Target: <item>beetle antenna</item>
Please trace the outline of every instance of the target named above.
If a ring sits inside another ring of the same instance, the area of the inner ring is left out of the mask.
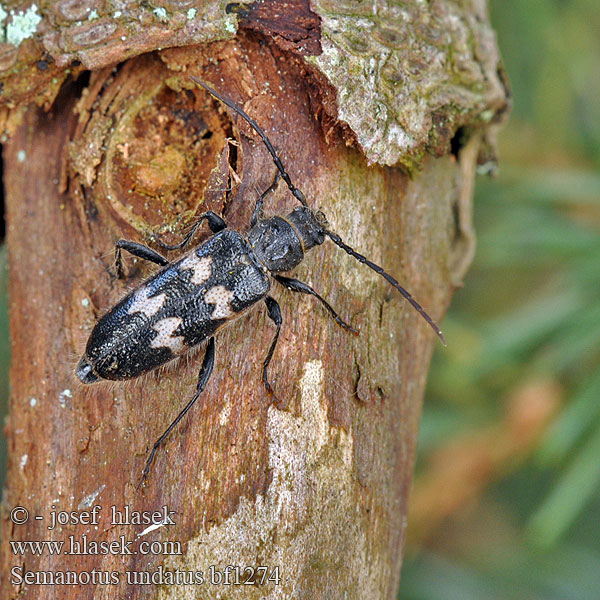
[[[303,206],[308,207],[307,203],[303,193],[292,184],[291,180],[284,167],[275,149],[265,133],[255,120],[254,120],[239,106],[230,100],[224,97],[212,88],[194,76],[189,76],[193,81],[202,87],[212,95],[246,120],[248,123],[261,138],[272,157],[275,164],[287,186],[294,196]]]
[[[401,286],[396,279],[389,274],[382,268],[369,260],[364,256],[360,254],[343,242],[338,235],[328,230],[323,228],[323,233],[329,237],[334,243],[348,254],[367,266],[387,280],[391,285],[397,289],[400,293],[420,314],[436,333],[444,346],[447,346],[446,340],[442,332],[438,326],[406,289]]]

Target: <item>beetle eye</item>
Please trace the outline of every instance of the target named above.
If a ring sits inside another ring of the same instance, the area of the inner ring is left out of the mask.
[[[315,211],[314,214],[317,223],[323,227],[327,228],[329,225],[328,221],[325,215],[322,211]]]

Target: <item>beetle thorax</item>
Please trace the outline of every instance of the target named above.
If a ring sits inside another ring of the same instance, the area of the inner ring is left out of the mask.
[[[248,235],[248,240],[256,256],[270,272],[282,272],[291,270],[302,261],[306,252],[314,246],[322,244],[324,240],[323,228],[319,221],[319,215],[307,207],[299,207],[285,217],[274,217],[262,220],[251,229]]]

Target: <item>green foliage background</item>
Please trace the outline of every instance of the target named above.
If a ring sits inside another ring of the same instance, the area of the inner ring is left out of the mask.
[[[500,137],[498,178],[478,178],[474,212],[479,245],[475,261],[442,326],[450,345],[435,354],[421,427],[418,473],[427,472],[429,456],[453,439],[499,422],[507,398],[522,385],[539,380],[554,383],[561,392],[562,407],[532,452],[521,463],[499,474],[481,496],[444,521],[424,543],[408,545],[399,596],[401,600],[600,599],[600,171],[600,3],[596,0],[490,0],[491,15],[514,95],[514,110]]]

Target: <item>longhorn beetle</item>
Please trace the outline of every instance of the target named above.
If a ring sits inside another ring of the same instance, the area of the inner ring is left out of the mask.
[[[289,290],[314,296],[343,329],[358,335],[357,330],[345,323],[322,297],[306,283],[280,274],[291,270],[303,260],[306,251],[323,243],[326,237],[348,254],[386,279],[424,318],[445,345],[445,339],[439,328],[412,296],[387,272],[354,250],[330,229],[324,214],[309,207],[302,192],[294,186],[271,142],[258,124],[239,106],[222,96],[193,75],[192,80],[243,118],[262,139],[277,168],[277,174],[272,185],[258,197],[250,221],[250,231],[246,234],[228,229],[223,219],[212,211],[201,214],[198,221],[180,243],[171,246],[158,242],[166,250],[182,249],[190,243],[202,221],[206,220],[213,236],[173,262],[145,245],[122,239],[116,243],[115,263],[118,276],[122,276],[122,250],[163,267],[128,294],[101,318],[92,330],[85,352],[76,369],[76,376],[87,385],[102,379],[121,380],[135,378],[172,360],[206,341],[206,348],[194,395],[155,443],[147,459],[140,484],[144,482],[158,449],[173,429],[192,407],[204,389],[213,370],[215,351],[214,333],[258,302],[264,300],[269,318],[275,323],[276,330],[262,368],[262,381],[269,397],[276,401],[268,376],[268,370],[279,336],[282,320],[279,304],[268,294],[272,279]],[[300,205],[286,216],[263,217],[263,201],[277,186],[281,177]]]

